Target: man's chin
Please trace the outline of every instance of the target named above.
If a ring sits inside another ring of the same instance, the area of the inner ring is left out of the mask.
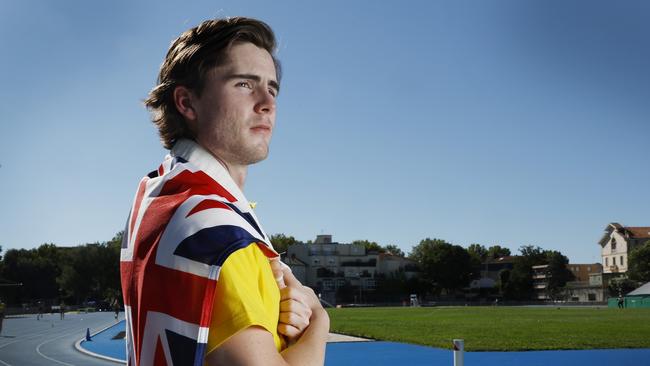
[[[248,155],[245,164],[247,165],[251,165],[260,162],[264,160],[268,157],[269,153],[269,151],[268,147],[261,151],[257,151]]]

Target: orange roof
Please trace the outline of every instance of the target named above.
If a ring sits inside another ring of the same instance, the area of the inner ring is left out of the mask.
[[[650,238],[650,227],[625,227],[626,230],[630,232],[631,236],[635,238]]]

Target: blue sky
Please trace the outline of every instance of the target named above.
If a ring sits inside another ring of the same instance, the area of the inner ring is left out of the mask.
[[[186,29],[212,17],[244,15],[261,18],[273,26],[280,43],[278,55],[284,68],[277,123],[269,159],[251,168],[244,193],[259,204],[256,210],[267,233],[285,233],[305,241],[326,232],[342,243],[361,238],[399,246],[407,252],[423,238],[434,237],[465,246],[473,243],[508,246],[513,252],[526,243],[561,251],[576,263],[601,261],[597,242],[609,222],[616,221],[628,226],[650,226],[650,168],[648,163],[650,127],[650,49],[648,45],[650,6],[646,1],[495,1],[277,2],[203,1],[187,3],[144,2],[28,1],[11,0],[0,3],[0,137],[0,245],[5,249],[35,247],[48,241],[64,247],[109,239],[123,227],[138,180],[159,164],[165,154],[141,101],[154,85],[160,63],[171,41]]]

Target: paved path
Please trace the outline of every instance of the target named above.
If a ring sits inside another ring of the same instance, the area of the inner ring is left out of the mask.
[[[86,329],[90,328],[91,334],[115,323],[113,312],[84,314],[67,313],[64,320],[60,320],[60,314],[45,314],[42,320],[37,320],[35,315],[9,317],[4,320],[3,330],[0,336],[0,366],[30,366],[34,365],[95,366],[118,365],[114,363],[83,355],[74,348],[74,343],[85,336]]]
[[[365,342],[374,341],[371,339],[369,339],[357,337],[346,335],[333,333],[329,333],[327,342],[329,343],[350,342]]]

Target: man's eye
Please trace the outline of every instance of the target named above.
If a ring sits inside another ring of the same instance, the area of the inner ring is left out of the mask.
[[[275,89],[271,88],[270,87],[269,92],[275,99],[277,93]]]
[[[250,83],[245,81],[241,82],[240,82],[235,85],[238,86],[245,87],[250,89],[251,87]]]

